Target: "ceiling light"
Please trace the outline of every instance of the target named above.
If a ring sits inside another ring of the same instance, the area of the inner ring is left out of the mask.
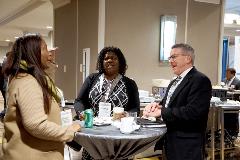
[[[20,37],[16,36],[13,38],[17,39]]]
[[[8,39],[4,40],[7,42],[10,42],[10,40]]]
[[[240,32],[239,28],[237,31],[236,29],[236,32]]]
[[[46,26],[47,29],[52,29],[54,27],[50,26]]]

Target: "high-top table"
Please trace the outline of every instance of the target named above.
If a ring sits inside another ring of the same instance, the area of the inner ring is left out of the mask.
[[[115,127],[110,125],[111,126],[95,126],[92,128],[81,128],[81,132],[77,132],[74,140],[85,148],[90,154],[94,159],[102,159],[106,160],[113,159],[125,159],[133,156],[145,150],[156,143],[166,132],[166,127],[156,128],[139,128],[141,129],[130,134],[122,134],[119,129]]]

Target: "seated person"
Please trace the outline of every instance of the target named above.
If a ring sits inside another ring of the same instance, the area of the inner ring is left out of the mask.
[[[237,71],[233,68],[227,68],[226,73],[226,78],[225,83],[228,87],[232,88],[233,85],[233,89],[239,90],[240,88],[240,80],[235,76],[236,72]]]
[[[124,56],[120,49],[115,47],[106,47],[101,50],[98,57],[97,66],[98,73],[94,73],[88,76],[81,88],[78,96],[75,100],[74,105],[75,110],[78,116],[84,109],[92,108],[96,117],[97,115],[99,102],[111,103],[111,107],[123,107],[125,111],[134,112],[140,112],[140,104],[139,97],[138,88],[134,80],[128,78],[128,77],[124,76],[126,71],[127,67],[126,61]],[[83,150],[83,159],[92,159],[90,155],[88,154],[86,150]]]

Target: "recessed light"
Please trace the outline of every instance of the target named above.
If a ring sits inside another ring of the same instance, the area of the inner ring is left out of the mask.
[[[46,26],[47,29],[52,29],[54,27],[50,26]]]
[[[20,37],[16,36],[14,38],[16,39]]]
[[[7,42],[10,42],[10,40],[8,39],[4,40]]]

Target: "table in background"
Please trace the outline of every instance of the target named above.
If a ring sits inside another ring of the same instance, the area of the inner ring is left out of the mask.
[[[219,113],[220,119],[221,124],[220,122],[221,127],[220,125],[221,131],[221,135],[220,150],[220,159],[223,160],[224,160],[224,153],[225,149],[224,140],[224,133],[225,135],[224,129],[225,131],[224,122],[224,113],[239,113],[240,107],[240,105],[236,105],[222,104],[223,105],[219,105],[218,108],[220,115]]]
[[[240,99],[240,90],[234,90],[230,91],[227,91],[227,98],[232,100],[236,100],[239,101]]]
[[[225,131],[224,120],[224,113],[239,113],[240,107],[240,105],[222,104],[217,104],[219,105],[212,104],[210,108],[211,124],[211,159],[214,160],[215,158],[215,149],[216,151],[215,144],[215,134],[214,132],[219,129],[221,130],[220,141],[220,159],[223,160],[224,160],[225,143],[224,140]],[[217,123],[215,122],[216,120],[217,122]]]
[[[92,128],[82,128],[81,132],[77,133],[74,140],[84,147],[90,154],[94,159],[123,159],[127,158],[132,157],[137,154],[140,153],[156,143],[166,132],[166,127],[158,128],[142,128],[138,131],[134,131],[133,133],[129,134],[122,134],[119,129],[115,127],[110,125],[111,126],[105,126],[99,127],[95,126]]]

